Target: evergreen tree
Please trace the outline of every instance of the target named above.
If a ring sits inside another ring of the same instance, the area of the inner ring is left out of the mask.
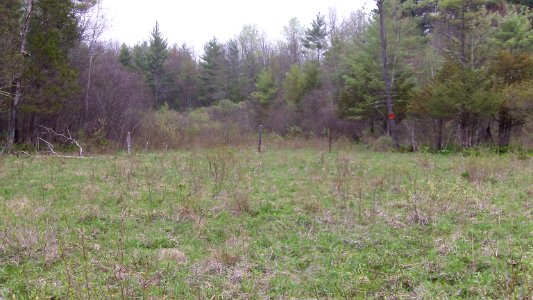
[[[212,104],[216,101],[224,98],[225,82],[224,77],[223,66],[224,54],[223,47],[216,38],[214,38],[204,45],[204,53],[201,57],[200,66],[201,97],[201,104],[207,106]]]
[[[50,0],[40,0],[35,2],[28,38],[28,51],[31,56],[24,77],[32,80],[27,83],[28,88],[22,108],[29,115],[34,114],[33,119],[37,120],[41,117],[50,116],[58,112],[65,105],[67,100],[80,90],[77,81],[76,72],[69,59],[69,53],[77,44],[79,40],[79,33],[75,16],[73,12],[73,5],[72,1]],[[33,126],[38,126],[37,121]]]
[[[489,19],[485,17],[486,15],[484,11],[485,0],[444,0],[439,2],[438,6],[439,12],[437,19],[440,25],[437,29],[437,36],[444,38],[444,48],[449,56],[462,64],[471,68],[478,68],[483,60],[486,47],[482,47],[489,41],[483,40],[488,34],[488,32],[481,33],[481,31],[488,29],[490,25]]]
[[[283,85],[284,96],[286,101],[290,105],[298,107],[304,95],[304,76],[297,64],[293,64],[290,69],[285,75],[285,79]]]
[[[225,92],[228,98],[234,101],[241,101],[245,99],[244,91],[244,87],[247,83],[247,80],[243,80],[245,76],[243,72],[241,71],[242,67],[241,60],[241,52],[239,48],[239,43],[236,39],[231,39],[226,45],[226,49],[225,53],[226,57],[227,68],[225,69],[226,83],[227,84]]]
[[[7,114],[7,135],[6,148],[10,149],[15,141],[15,134],[17,123],[17,114],[22,97],[23,79],[22,73],[24,73],[26,56],[20,56],[25,46],[21,47],[21,39],[26,39],[29,28],[24,29],[26,25],[29,26],[29,22],[20,23],[23,9],[23,1],[13,0],[0,1],[0,113],[6,108]]]
[[[270,69],[267,69],[262,71],[258,77],[257,81],[255,85],[257,89],[252,94],[253,97],[256,98],[263,108],[263,109],[267,109],[272,103],[275,99],[278,90],[275,85],[273,73]]]
[[[195,60],[193,51],[184,44],[177,50],[182,60],[176,75],[177,77],[177,86],[178,94],[177,98],[182,101],[179,106],[182,110],[191,109],[198,104],[193,102],[197,99],[198,79],[198,66]]]
[[[259,118],[259,122],[262,124],[265,120],[268,110],[275,99],[278,91],[278,89],[275,85],[274,77],[271,69],[266,69],[261,72],[258,77],[256,84],[256,90],[252,93],[252,97],[256,99],[259,102],[260,106],[258,114]]]
[[[457,139],[460,144],[466,148],[479,143],[478,130],[483,120],[489,118],[498,110],[500,98],[498,92],[493,88],[494,86],[485,70],[477,69],[471,69],[449,58],[442,67],[433,81],[418,93],[411,103],[410,108],[411,111],[421,113],[430,117],[438,121],[436,146],[438,150],[442,145],[442,122],[448,120],[455,120],[459,128]]]
[[[155,100],[155,108],[158,109],[161,104],[170,100],[166,99],[165,90],[168,84],[168,78],[164,69],[164,65],[168,57],[169,53],[167,41],[163,37],[162,32],[160,31],[158,22],[157,21],[153,30],[152,30],[148,48],[146,52],[146,69],[148,82],[154,94]]]
[[[138,71],[145,72],[148,68],[147,53],[148,49],[148,45],[149,44],[147,42],[139,43],[133,47],[132,55],[132,59],[133,65]]]
[[[322,53],[326,50],[327,46],[327,28],[325,20],[325,17],[318,13],[316,17],[311,24],[311,28],[308,28],[305,32],[305,37],[302,41],[304,47],[311,51],[316,51],[316,61],[320,62],[321,57]]]
[[[126,44],[122,43],[121,48],[119,54],[119,61],[121,64],[122,65],[126,67],[132,67],[132,57],[131,52],[129,48]]]
[[[20,0],[2,0],[0,3],[0,88],[4,93],[4,95],[8,95],[10,92],[12,76],[13,76],[14,70],[19,62],[18,55],[17,56],[20,44],[19,38],[20,32],[20,21],[22,10],[22,4]]]
[[[376,15],[372,23],[367,27],[359,40],[351,41],[344,45],[346,53],[341,59],[342,79],[343,85],[339,101],[339,114],[344,118],[368,122],[371,132],[375,132],[375,123],[382,124],[383,132],[387,130],[388,116],[381,50],[380,33],[380,28]],[[403,23],[395,24],[394,18],[389,18],[384,25],[394,34],[387,34],[388,50],[388,59],[391,63],[387,65],[391,81],[391,96],[395,97],[394,107],[395,119],[401,121],[405,116],[405,109],[410,96],[409,95],[414,86],[413,72],[407,61],[415,61],[411,57],[414,51],[407,50],[421,45],[413,41],[407,28],[412,28],[411,23]]]

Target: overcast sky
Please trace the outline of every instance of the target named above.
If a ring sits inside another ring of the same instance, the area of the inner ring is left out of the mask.
[[[163,33],[170,45],[184,43],[193,47],[197,53],[202,52],[204,43],[216,36],[220,41],[224,42],[238,34],[243,26],[247,24],[257,25],[260,30],[265,32],[270,41],[280,40],[283,26],[287,24],[290,18],[297,17],[304,26],[308,27],[312,20],[319,12],[327,16],[329,8],[335,8],[339,19],[360,8],[366,4],[367,8],[373,4],[373,0],[264,0],[260,1],[252,0],[152,0],[148,1],[132,0],[103,0],[103,6],[108,24],[108,30],[103,36],[103,40],[112,40],[125,43],[131,46],[138,42],[148,40],[150,32],[157,20]]]

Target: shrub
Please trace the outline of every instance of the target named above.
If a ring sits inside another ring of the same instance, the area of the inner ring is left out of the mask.
[[[370,143],[370,148],[375,151],[381,151],[386,152],[393,151],[394,147],[394,143],[393,139],[389,136],[385,135],[386,136],[382,136],[375,140],[371,142]]]

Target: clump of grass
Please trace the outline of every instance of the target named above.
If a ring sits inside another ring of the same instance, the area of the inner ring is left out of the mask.
[[[348,197],[349,183],[348,181],[351,179],[351,175],[352,171],[351,166],[351,162],[349,158],[345,156],[341,156],[336,159],[335,170],[333,181],[336,194],[340,196],[344,201]]]
[[[213,180],[213,195],[218,195],[221,191],[224,186],[225,181],[230,174],[233,169],[235,162],[235,154],[233,150],[229,148],[218,148],[205,155],[209,166],[209,173]]]
[[[227,203],[227,209],[233,213],[237,215],[244,213],[247,213],[251,211],[251,206],[248,192],[240,189],[234,189],[230,194],[230,198]]]
[[[496,183],[500,181],[504,181],[514,169],[517,169],[516,164],[512,161],[506,164],[483,157],[470,157],[460,163],[461,177],[472,183],[478,184],[485,183]]]
[[[395,148],[393,139],[390,136],[386,135],[380,137],[375,140],[371,141],[370,146],[371,149],[375,151],[388,152],[392,152]]]

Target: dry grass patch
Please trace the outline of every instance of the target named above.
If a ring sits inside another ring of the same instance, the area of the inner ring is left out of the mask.
[[[157,256],[159,261],[172,261],[177,263],[178,264],[186,264],[188,260],[186,255],[181,251],[177,249],[173,248],[175,249],[159,249],[157,252]]]

